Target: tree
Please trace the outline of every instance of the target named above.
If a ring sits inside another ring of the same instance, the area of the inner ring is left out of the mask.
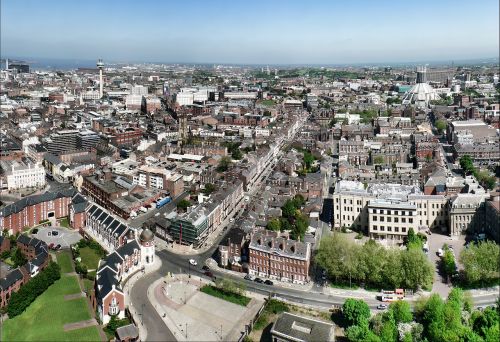
[[[12,256],[12,261],[14,264],[14,268],[16,268],[24,265],[25,263],[26,265],[27,260],[23,253],[22,252],[19,248],[16,248]]]
[[[206,195],[208,195],[214,192],[216,189],[215,185],[211,183],[206,183],[204,187],[203,192]]]
[[[228,157],[222,157],[216,169],[219,172],[224,172],[228,170],[229,166],[231,163],[231,159]]]
[[[282,215],[287,218],[293,218],[297,209],[293,201],[293,200],[288,199],[290,200],[287,200],[281,209],[282,209]]]
[[[413,248],[422,249],[423,247],[423,243],[421,238],[416,234],[415,235],[414,229],[410,227],[408,230],[407,238],[406,240],[408,249]]]
[[[303,154],[303,162],[305,169],[309,170],[311,167],[312,163],[313,163],[315,158],[314,157],[309,151],[304,151]]]
[[[382,156],[376,156],[374,159],[373,163],[376,164],[383,164],[384,162],[384,157]]]
[[[185,211],[189,206],[190,208],[191,204],[189,200],[183,199],[177,203],[177,208]]]
[[[461,167],[464,171],[466,174],[470,174],[474,172],[475,170],[475,166],[474,168],[473,162],[470,156],[469,155],[465,155],[461,157],[459,161]]]
[[[453,254],[450,249],[446,246],[444,250],[444,253],[441,261],[442,265],[442,269],[445,274],[449,277],[453,276],[456,272],[456,267],[455,258]]]
[[[446,129],[447,125],[447,123],[443,120],[437,120],[435,124],[435,126],[439,133],[441,133]]]
[[[405,288],[416,290],[420,287],[428,288],[432,286],[434,271],[434,267],[422,250],[416,249],[411,249],[404,251],[400,251],[401,255],[401,276],[399,285]]]
[[[405,301],[400,300],[390,304],[389,309],[393,316],[394,320],[396,324],[401,323],[408,323],[412,321],[413,320],[413,316],[410,305],[407,301]]]
[[[236,148],[231,154],[232,159],[237,160],[241,160],[243,156],[243,154],[239,148]]]
[[[480,242],[477,244],[470,244],[468,248],[463,250],[460,255],[460,260],[464,267],[464,274],[466,282],[471,285],[478,286],[485,283],[496,282],[500,277],[498,267],[498,261],[500,257],[500,247],[496,243],[489,241],[484,242]]]
[[[267,222],[266,228],[269,230],[276,231],[278,231],[278,233],[281,229],[281,223],[280,219],[276,218],[274,218]]]
[[[369,306],[362,300],[354,299],[349,297],[344,303],[342,308],[342,312],[344,317],[346,321],[350,325],[357,325],[362,323],[367,322],[371,315]]]
[[[303,241],[304,236],[309,226],[309,221],[307,216],[299,211],[297,211],[296,210],[294,227],[292,229],[292,239],[299,240]]]

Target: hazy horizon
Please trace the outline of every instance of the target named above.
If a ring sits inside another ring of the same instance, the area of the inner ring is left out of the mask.
[[[207,2],[185,1],[181,3],[149,0],[140,2],[123,0],[72,2],[52,0],[39,1],[29,0],[3,0],[1,4],[1,45],[2,57],[19,56],[42,59],[94,60],[99,57],[108,61],[131,62],[204,64],[289,65],[408,64],[431,61],[452,61],[496,58],[499,48],[498,1],[486,0],[479,6],[470,7],[466,1],[421,1],[419,5],[398,1],[357,1],[352,3],[276,1],[261,1],[243,2],[217,1]],[[482,18],[473,25],[467,25],[468,18]]]

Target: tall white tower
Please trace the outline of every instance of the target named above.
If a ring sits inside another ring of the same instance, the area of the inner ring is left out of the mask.
[[[103,59],[99,59],[96,64],[98,69],[99,69],[99,98],[102,98],[103,96],[103,70],[104,64],[102,60]]]
[[[140,235],[139,240],[141,247],[141,259],[143,265],[148,266],[153,264],[154,260],[155,251],[154,238],[154,233],[150,230],[146,228],[142,231]]]

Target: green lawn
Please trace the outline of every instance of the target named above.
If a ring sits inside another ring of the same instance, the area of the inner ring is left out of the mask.
[[[9,258],[8,258],[4,260],[3,261],[7,264],[11,266],[14,266],[14,264],[10,256]]]
[[[213,296],[230,302],[236,304],[244,306],[247,306],[251,299],[248,297],[234,293],[228,292],[226,292],[214,286],[210,285],[204,285],[200,290],[200,291]]]
[[[91,327],[65,332],[63,329],[64,324],[90,319],[90,316],[85,298],[79,298],[68,301],[63,300],[65,295],[78,293],[80,290],[76,276],[62,275],[61,279],[57,281],[51,286],[30,305],[24,313],[12,319],[5,321],[2,328],[1,341],[99,341],[100,337],[97,327]]]
[[[89,279],[84,278],[83,281],[85,291],[88,293],[93,289],[94,281]]]
[[[59,222],[60,222],[60,226],[68,228],[70,227],[69,221],[68,217],[64,217],[62,218],[61,218]]]
[[[266,106],[271,106],[275,105],[275,102],[272,100],[263,100],[259,103]]]
[[[86,265],[89,270],[93,269],[97,269],[100,258],[100,257],[97,252],[93,249],[89,247],[85,247],[79,249],[81,260],[82,263]]]
[[[73,272],[73,269],[71,259],[72,258],[69,252],[61,252],[57,254],[57,261],[58,263],[61,267],[61,274]]]

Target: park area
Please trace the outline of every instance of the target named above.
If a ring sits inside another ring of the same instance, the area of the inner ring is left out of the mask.
[[[92,319],[87,303],[87,299],[83,296],[76,275],[66,274],[73,270],[69,253],[63,252],[57,255],[58,262],[61,267],[61,277],[33,302],[22,314],[4,322],[2,328],[1,341],[100,341],[101,339],[95,319]]]

